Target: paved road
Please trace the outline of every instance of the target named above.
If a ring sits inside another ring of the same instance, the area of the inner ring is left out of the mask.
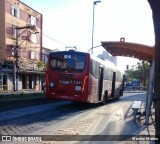
[[[53,100],[52,100],[45,98],[35,98],[33,99],[24,99],[20,100],[6,101],[0,101],[0,112],[5,111],[16,109],[23,108],[23,107],[27,107],[39,105],[51,103],[53,103]],[[55,102],[57,101],[55,100],[54,100]]]
[[[130,108],[131,105],[134,100],[140,100],[145,103],[145,93],[133,93],[125,93],[125,95],[118,100],[110,101],[104,106],[100,106],[99,104],[93,105],[85,105],[75,104],[71,102],[67,101],[63,101],[47,100],[43,104],[43,100],[38,100],[36,104],[35,100],[26,102],[26,101],[15,103],[16,109],[0,112],[0,135],[44,135],[48,136],[49,135],[53,136],[58,135],[63,135],[64,137],[60,136],[60,139],[64,140],[66,139],[65,135],[75,135],[73,136],[80,135],[86,136],[90,135],[93,138],[92,136],[96,136],[96,139],[101,138],[101,136],[110,136],[108,138],[115,140],[114,136],[117,135],[116,139],[118,140],[124,136],[131,135],[135,134],[143,128],[143,125],[139,124],[133,122],[132,111]],[[96,143],[94,139],[93,141],[83,141],[84,144],[89,143]],[[89,137],[80,137],[78,138],[85,139]],[[77,142],[71,141],[74,143],[83,143],[81,142]],[[71,143],[71,142],[67,141],[65,143]],[[18,108],[19,103],[20,107]],[[72,140],[76,140],[76,138]]]

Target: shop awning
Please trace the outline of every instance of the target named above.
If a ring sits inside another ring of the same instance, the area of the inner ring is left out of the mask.
[[[140,44],[124,42],[111,42],[107,41],[105,42],[101,42],[102,46],[113,56],[123,56],[137,58],[141,60],[152,61],[154,54],[154,47]]]

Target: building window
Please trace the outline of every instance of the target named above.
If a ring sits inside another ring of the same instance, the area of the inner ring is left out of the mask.
[[[37,23],[36,17],[32,16],[31,17],[31,25],[35,25],[36,27]]]
[[[31,51],[31,57],[30,58],[34,60],[37,59],[39,59],[39,56],[37,52],[33,51]]]
[[[43,55],[42,58],[42,62],[46,64],[48,62],[48,58],[47,55]]]
[[[31,34],[30,37],[30,41],[34,43],[37,43],[37,35],[35,34]]]
[[[19,18],[20,12],[19,8],[15,6],[12,6],[11,10],[11,14],[16,17]]]
[[[16,26],[13,25],[11,28],[11,34],[16,37]]]

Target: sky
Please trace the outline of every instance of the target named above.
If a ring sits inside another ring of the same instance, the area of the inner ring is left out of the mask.
[[[92,37],[93,15],[93,0],[20,0],[31,7],[43,15],[43,46],[52,49],[56,49],[65,50],[65,47],[75,47],[76,45],[77,50],[87,52],[92,46]],[[101,3],[95,4],[94,15],[94,36],[93,45],[96,46],[100,45],[102,41],[119,41],[121,37],[125,37],[125,42],[130,42],[154,46],[154,32],[152,16],[152,12],[148,3],[147,0],[101,0]],[[138,60],[133,58],[122,57],[118,57],[117,65],[123,69],[125,69],[128,64],[131,68],[131,65],[136,65]],[[95,48],[93,54],[96,55],[100,54],[104,49],[101,47]]]

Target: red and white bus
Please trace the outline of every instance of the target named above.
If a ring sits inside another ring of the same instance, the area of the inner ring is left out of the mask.
[[[107,100],[116,98],[117,99],[121,96],[123,95],[124,77],[124,73],[116,68],[111,62],[105,61],[96,57],[93,56],[88,53],[80,52],[71,50],[69,51],[68,51],[51,52],[48,57],[48,62],[46,74],[46,95],[48,98],[68,100],[80,102],[93,103],[103,102],[104,103],[104,105]]]

